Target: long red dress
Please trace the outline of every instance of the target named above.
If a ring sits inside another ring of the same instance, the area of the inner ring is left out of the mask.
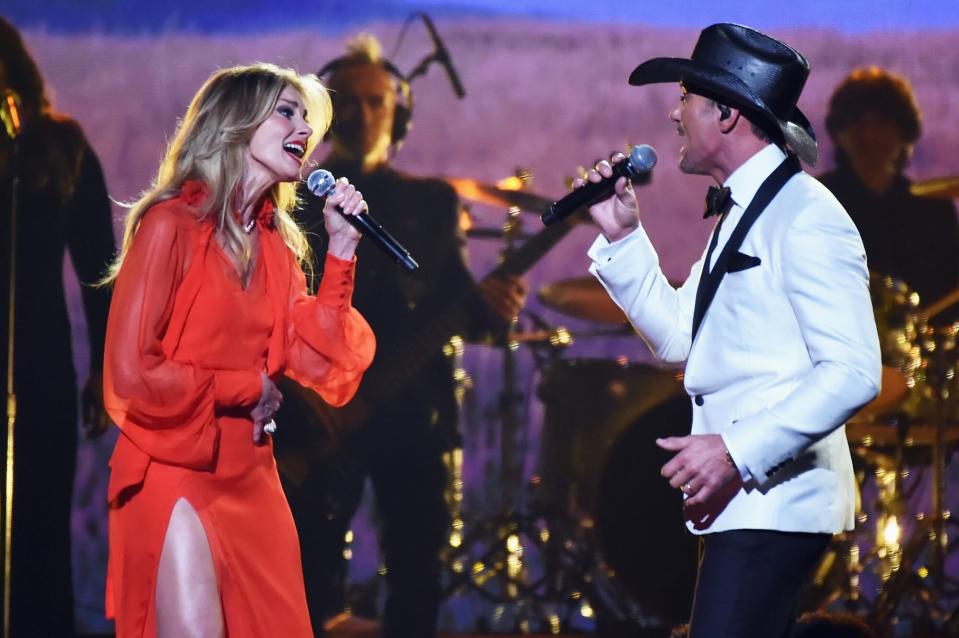
[[[246,289],[235,268],[213,236],[213,222],[197,220],[206,192],[198,182],[186,182],[178,197],[155,205],[144,215],[117,280],[107,329],[104,377],[105,406],[121,431],[110,464],[109,562],[106,598],[107,617],[115,617],[117,638],[156,634],[155,588],[159,559],[172,507],[184,497],[200,516],[212,553],[228,637],[312,636],[303,585],[298,538],[274,462],[271,439],[260,445],[253,444],[250,412],[261,396],[261,370],[274,378],[283,373],[318,392],[327,401],[338,406],[350,400],[373,356],[375,344],[371,329],[351,304],[354,263],[327,256],[325,273],[316,297],[307,295],[304,274],[272,223],[272,206],[267,200],[258,213],[260,252]],[[275,436],[284,435],[282,422]]]

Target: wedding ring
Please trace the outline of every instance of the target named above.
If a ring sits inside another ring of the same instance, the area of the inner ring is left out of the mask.
[[[277,428],[276,422],[272,418],[269,422],[264,425],[264,431],[270,435],[274,434]]]
[[[685,483],[680,488],[683,493],[688,495],[690,493],[691,487],[690,483]]]

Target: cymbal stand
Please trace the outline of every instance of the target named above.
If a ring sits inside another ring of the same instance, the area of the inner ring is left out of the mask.
[[[502,387],[498,401],[498,412],[500,419],[500,476],[499,483],[501,511],[492,517],[478,522],[464,533],[462,519],[454,513],[453,534],[445,559],[453,572],[445,591],[448,596],[466,587],[478,591],[486,600],[503,605],[514,602],[526,594],[525,573],[522,560],[523,551],[521,537],[529,535],[531,522],[516,511],[513,494],[522,466],[516,450],[526,448],[518,444],[517,435],[521,430],[520,409],[523,403],[523,394],[517,390],[517,365],[515,354],[519,344],[510,337],[517,323],[515,317],[499,339],[499,346],[502,350]],[[521,222],[518,209],[510,209],[503,230],[506,253],[514,249],[521,230]]]
[[[517,488],[521,483],[527,441],[519,439],[528,435],[520,414],[526,399],[519,388],[516,356],[520,343],[511,336],[517,322],[515,318],[500,345],[503,351],[502,388],[499,398],[501,468],[500,475],[500,512],[476,522],[463,532],[455,528],[444,560],[450,570],[444,593],[446,597],[464,591],[475,592],[484,603],[492,607],[491,618],[481,618],[478,631],[501,630],[553,633],[575,628],[590,628],[597,610],[613,609],[607,616],[625,617],[627,603],[619,598],[600,569],[593,550],[583,537],[584,531],[577,526],[537,507],[521,507],[516,501]],[[511,208],[504,226],[505,250],[512,251],[523,236],[519,208]],[[556,330],[544,344],[554,351],[570,344],[571,340],[565,330]]]
[[[945,414],[945,399],[949,391],[948,382],[955,377],[955,363],[956,341],[959,323],[945,328],[924,327],[922,337],[922,344],[928,360],[924,361],[928,397],[932,401],[930,418],[934,434],[931,456],[933,473],[932,488],[932,512],[927,516],[922,514],[917,517],[919,524],[911,536],[903,542],[900,563],[894,573],[886,582],[877,598],[869,617],[872,625],[880,636],[889,635],[900,614],[896,614],[910,602],[916,603],[921,609],[916,618],[929,626],[920,627],[925,635],[950,635],[934,633],[940,624],[944,632],[946,623],[954,622],[947,617],[951,609],[945,600],[959,593],[955,579],[948,577],[945,571],[945,562],[949,549],[946,525],[951,516],[944,508],[946,452],[944,442]],[[928,543],[929,549],[924,566],[919,564]]]
[[[17,96],[9,89],[4,92],[1,110],[3,124],[3,130],[11,146],[10,161],[11,175],[10,214],[9,227],[10,235],[9,258],[7,354],[6,397],[6,431],[4,473],[3,548],[3,638],[10,635],[12,569],[12,535],[14,486],[15,430],[17,407],[14,378],[15,316],[17,272],[17,232],[19,176],[19,136],[22,130]]]

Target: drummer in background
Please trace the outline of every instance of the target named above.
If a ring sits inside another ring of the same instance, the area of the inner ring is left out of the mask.
[[[305,438],[286,436],[276,440],[285,486],[300,536],[308,601],[315,631],[322,632],[322,618],[344,609],[344,540],[369,477],[374,497],[387,583],[383,638],[428,638],[435,635],[441,596],[441,551],[448,538],[450,515],[443,495],[449,481],[442,457],[460,444],[452,365],[439,343],[453,335],[453,329],[423,354],[420,369],[387,405],[369,406],[372,416],[342,432],[332,453],[320,454],[315,419],[291,387],[277,421]],[[354,182],[384,227],[390,229],[421,265],[415,273],[406,273],[368,242],[361,242],[353,303],[369,322],[377,336],[377,354],[359,400],[370,385],[390,376],[385,369],[397,351],[420,339],[432,320],[457,299],[465,297],[466,324],[454,327],[462,337],[479,339],[493,332],[503,333],[524,302],[528,285],[518,277],[489,277],[476,284],[465,264],[456,193],[445,181],[406,174],[391,166],[391,158],[407,134],[412,113],[412,95],[405,77],[381,55],[379,41],[367,35],[354,38],[344,56],[330,62],[318,73],[332,91],[334,111],[330,155],[322,161],[323,167]],[[311,197],[299,215],[316,256],[326,253],[321,201]]]
[[[873,276],[886,275],[902,280],[920,294],[920,306],[926,306],[954,290],[959,284],[959,226],[953,201],[918,197],[910,192],[911,180],[903,174],[913,154],[914,145],[921,135],[922,117],[913,89],[906,78],[876,66],[855,69],[837,88],[831,98],[825,125],[835,147],[836,168],[820,177],[848,212],[859,230]],[[954,306],[934,319],[936,324],[954,321],[959,317],[959,310]]]

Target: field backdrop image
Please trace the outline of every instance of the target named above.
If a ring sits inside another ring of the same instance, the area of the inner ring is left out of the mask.
[[[394,166],[413,174],[447,179],[459,189],[469,269],[477,281],[498,266],[508,249],[518,249],[542,231],[541,207],[563,196],[583,168],[639,143],[653,146],[659,158],[648,182],[637,186],[642,218],[669,280],[682,283],[701,254],[713,225],[701,217],[709,178],[684,175],[677,168],[681,141],[667,115],[680,97],[678,85],[629,86],[625,79],[638,63],[655,56],[688,57],[702,27],[721,20],[749,24],[791,44],[808,58],[812,71],[799,104],[817,132],[820,162],[805,169],[816,176],[835,167],[834,150],[824,123],[830,94],[853,69],[874,64],[909,78],[922,111],[922,134],[905,174],[919,182],[959,176],[959,9],[954,0],[919,2],[798,0],[786,8],[758,0],[747,0],[726,14],[707,2],[575,2],[435,1],[184,2],[146,3],[12,0],[0,10],[21,32],[40,69],[56,109],[78,120],[103,166],[119,239],[127,203],[149,187],[164,150],[197,87],[216,69],[261,60],[311,73],[343,53],[347,40],[363,31],[381,40],[385,55],[407,74],[437,49],[418,11],[430,15],[466,92],[458,99],[441,63],[412,81],[413,127],[394,157]],[[556,285],[587,276],[587,251],[599,230],[583,221],[531,265],[526,276],[531,291],[511,344],[465,345],[459,426],[462,437],[461,473],[454,482],[456,528],[444,565],[445,596],[439,623],[444,632],[599,632],[604,614],[617,617],[608,625],[655,624],[660,603],[688,609],[688,601],[663,603],[655,590],[670,583],[670,554],[690,547],[681,519],[681,501],[652,502],[609,479],[612,464],[642,463],[645,440],[634,427],[641,412],[675,397],[674,371],[656,364],[642,339],[614,318],[556,300]],[[867,615],[898,568],[928,574],[930,552],[922,546],[914,557],[902,550],[924,533],[923,518],[932,512],[934,467],[927,453],[897,456],[850,439],[859,472],[861,509],[857,529],[833,545],[820,582],[810,587],[804,605]],[[79,445],[72,526],[77,633],[95,635],[113,632],[104,614],[108,464],[117,429]],[[381,610],[385,587],[376,535],[377,514],[368,496],[353,525],[348,573],[353,614],[375,619]],[[650,572],[613,573],[600,542],[619,524],[648,526],[658,540],[638,549],[649,560]],[[566,489],[599,490],[605,513],[570,511],[541,516],[540,501]],[[68,292],[78,377],[82,387],[89,361],[79,288],[71,282]],[[920,600],[924,583],[902,584],[897,635],[907,636],[928,611]],[[953,542],[944,559],[948,609],[955,610],[959,555]],[[959,471],[954,458],[946,464],[945,510],[959,511]],[[512,545],[499,566],[484,563],[484,551],[494,544]],[[902,507],[894,535],[883,529],[893,497]],[[601,396],[612,388],[623,398],[607,415]],[[889,476],[902,475],[900,493],[889,496]],[[924,219],[903,216],[902,227],[923,228]],[[677,579],[687,578],[688,562],[676,557]],[[504,519],[517,522],[511,533],[498,528]],[[313,156],[319,162],[330,150],[324,143]],[[590,413],[599,424],[585,432]],[[75,281],[67,258],[65,279]]]

